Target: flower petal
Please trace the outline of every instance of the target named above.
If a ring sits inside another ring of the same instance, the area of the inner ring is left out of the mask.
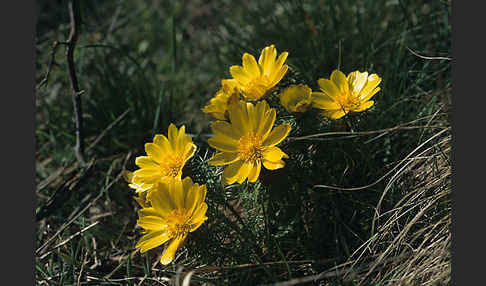
[[[155,231],[161,231],[166,229],[167,225],[165,220],[159,216],[141,216],[137,221],[138,225],[146,230]]]
[[[330,76],[331,81],[333,81],[336,86],[342,93],[347,94],[349,93],[349,86],[345,74],[338,70],[334,70],[331,74],[331,78]]]
[[[238,160],[238,153],[236,152],[220,152],[216,154],[215,154],[212,158],[208,160],[208,163],[214,166],[218,166],[227,165],[232,163]]]
[[[261,66],[263,74],[268,76],[273,69],[274,69],[274,65],[277,54],[277,52],[273,44],[272,46],[268,46],[263,49],[259,58],[259,65]]]
[[[250,75],[253,77],[259,77],[261,73],[260,68],[257,63],[253,55],[247,54],[249,53],[244,53],[243,57],[242,58],[243,69],[245,70],[246,74]]]
[[[228,152],[237,152],[237,141],[233,140],[229,140],[228,137],[215,136],[208,139],[208,144],[213,148],[219,151]]]
[[[143,253],[151,249],[159,246],[168,241],[170,238],[167,232],[163,231],[156,231],[154,232],[150,232],[141,237],[141,238],[136,245],[136,248],[140,248],[140,252]]]
[[[378,85],[380,84],[381,80],[381,78],[376,74],[371,74],[368,78],[365,86],[364,87],[361,91],[360,95],[360,99],[365,100],[365,101],[370,99],[372,95],[370,96],[369,94],[373,92]],[[375,94],[377,92],[376,90]]]
[[[361,112],[367,109],[368,109],[373,106],[374,102],[375,101],[368,101],[363,103],[356,109],[351,111],[357,112]]]
[[[362,73],[358,71],[354,71],[347,75],[347,80],[351,91],[354,95],[358,95],[361,91],[367,82],[368,74],[368,72],[364,72]]]
[[[165,265],[169,264],[174,258],[177,250],[185,239],[187,235],[179,235],[172,240],[160,259],[160,262]]]
[[[147,154],[150,158],[159,163],[164,161],[164,153],[162,149],[156,144],[152,143],[146,143],[144,147]]]
[[[169,126],[168,131],[168,140],[170,143],[174,151],[177,151],[175,142],[176,143],[178,132],[177,128],[172,122]]]
[[[252,164],[248,162],[245,162],[239,170],[238,173],[238,177],[237,182],[240,184],[244,182],[247,178],[252,168]]]
[[[318,80],[318,83],[321,90],[333,100],[340,97],[341,95],[341,93],[336,85],[331,81],[327,79],[323,78],[322,78]]]
[[[237,84],[243,85],[243,86],[249,83],[252,79],[249,75],[247,75],[244,69],[240,66],[235,65],[230,67],[230,73],[234,79],[239,83]]]
[[[367,101],[371,99],[375,94],[381,90],[380,87],[375,88],[372,92],[369,92],[367,96],[363,97],[362,101]]]
[[[198,228],[207,218],[205,215],[208,208],[208,205],[205,203],[201,203],[196,209],[190,219],[191,223],[194,224],[196,224],[191,227],[190,232],[191,232]]]
[[[336,110],[326,110],[321,113],[322,116],[332,119],[338,119],[346,115],[346,112],[344,110],[340,109]]]
[[[155,136],[153,142],[165,153],[169,153],[173,152],[172,148],[169,141],[168,140],[164,135],[158,134],[156,135]]]
[[[248,181],[253,183],[254,182],[258,179],[261,169],[261,162],[257,161],[251,170],[248,176]]]
[[[288,124],[281,124],[272,130],[266,139],[263,141],[263,145],[269,147],[273,146],[278,144],[287,137],[291,129],[290,125]]]
[[[223,185],[229,185],[235,182],[238,178],[239,171],[242,166],[243,166],[244,162],[240,160],[238,160],[226,167],[223,172],[221,180]]]
[[[266,111],[264,115],[263,114],[263,119],[260,120],[258,128],[256,133],[262,136],[263,139],[266,139],[271,131],[276,119],[276,113],[275,109],[271,109]]]
[[[276,71],[273,75],[271,79],[271,83],[269,87],[270,88],[274,86],[281,81],[281,80],[284,76],[288,70],[288,66],[286,65]]]
[[[159,214],[164,216],[169,213],[173,210],[177,208],[177,206],[174,201],[171,193],[169,193],[169,187],[168,183],[161,183],[157,185],[157,188],[152,191],[147,195],[147,199],[153,207]]]
[[[264,159],[263,162],[264,167],[269,170],[273,170],[283,168],[285,166],[285,162],[282,160],[276,161],[278,162],[269,161]]]
[[[263,156],[265,160],[277,162],[283,158],[288,158],[288,155],[284,153],[281,149],[275,146],[269,148],[267,148],[263,154]]]
[[[239,140],[241,136],[236,133],[232,125],[229,123],[225,121],[214,121],[211,125],[212,132],[216,135],[220,135],[228,137],[234,140]]]
[[[322,92],[312,92],[312,106],[316,108],[323,109],[333,110],[341,108],[339,104],[333,100],[330,96]]]
[[[136,158],[135,163],[138,167],[146,169],[153,169],[158,172],[160,173],[160,165],[158,164],[152,159],[153,157],[144,156],[140,156]],[[132,178],[133,180],[133,175]]]

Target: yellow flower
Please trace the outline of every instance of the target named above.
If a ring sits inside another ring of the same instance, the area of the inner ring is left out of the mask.
[[[154,185],[153,184],[149,184],[143,183],[137,184],[133,182],[134,174],[133,172],[124,169],[123,174],[122,174],[124,178],[129,184],[128,186],[136,191],[137,196],[133,198],[138,202],[140,206],[144,207],[148,206],[148,204],[146,200],[147,193],[152,189]]]
[[[280,96],[280,101],[283,107],[289,112],[305,112],[311,107],[312,103],[312,91],[307,85],[301,84],[296,85],[292,85],[285,89]]]
[[[238,87],[242,92],[246,100],[259,100],[273,87],[283,78],[288,69],[288,65],[283,65],[288,55],[288,52],[283,52],[276,60],[277,52],[274,45],[265,47],[262,51],[257,64],[253,55],[246,53],[245,52],[242,58],[242,66],[230,66],[230,73],[236,81]]]
[[[158,184],[157,187],[148,194],[147,198],[152,207],[145,207],[139,210],[137,224],[145,230],[144,234],[135,246],[142,253],[159,246],[171,240],[168,246],[165,250],[160,260],[162,264],[167,265],[173,260],[176,252],[189,233],[195,231],[207,218],[205,215],[208,207],[205,202],[206,192],[206,186],[193,183],[190,177],[187,177],[182,180],[170,180],[166,182]]]
[[[276,117],[275,109],[269,108],[268,104],[263,100],[254,105],[252,103],[240,102],[232,106],[229,111],[229,116],[230,122],[222,121],[216,121],[212,123],[211,127],[215,136],[208,140],[209,145],[219,151],[208,161],[212,165],[218,166],[229,165],[223,170],[222,181],[223,185],[231,184],[236,181],[241,184],[246,178],[250,182],[254,182],[258,179],[261,168],[261,163],[266,168],[270,170],[278,169],[284,167],[285,163],[281,158],[289,158],[282,150],[275,146],[281,142],[290,132],[290,125],[284,124],[278,126],[272,130]]]
[[[375,102],[370,100],[380,89],[378,86],[382,79],[376,74],[368,75],[368,72],[363,72],[355,71],[350,73],[347,77],[340,70],[334,70],[331,75],[330,80],[322,78],[317,81],[322,92],[312,92],[313,102],[313,107],[323,109],[322,115],[332,119],[338,119],[351,112],[361,112],[371,107]]]
[[[170,124],[168,131],[168,138],[159,134],[155,136],[152,143],[145,143],[145,150],[148,156],[141,156],[136,158],[135,164],[140,168],[133,173],[133,184],[153,184],[171,179],[180,179],[182,174],[182,169],[187,160],[192,157],[196,150],[196,146],[194,145],[190,136],[185,135],[185,126],[182,126],[178,131],[174,124]]]
[[[210,101],[206,105],[202,110],[204,113],[209,114],[216,118],[216,119],[225,120],[227,119],[227,114],[228,106],[239,101],[241,97],[240,92],[237,87],[235,79],[230,79],[228,80],[222,80],[222,87]]]

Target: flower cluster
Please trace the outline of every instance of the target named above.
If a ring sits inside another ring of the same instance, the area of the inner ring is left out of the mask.
[[[290,124],[275,125],[278,113],[266,101],[286,74],[289,68],[285,63],[289,52],[278,54],[275,45],[264,47],[257,62],[254,56],[247,53],[243,53],[242,66],[232,65],[229,70],[233,78],[222,80],[220,89],[201,111],[217,119],[210,124],[213,135],[207,143],[217,151],[207,162],[214,166],[224,166],[220,183],[224,186],[235,183],[256,182],[260,175],[262,166],[270,171],[283,168],[289,156],[278,146],[289,134],[291,130]],[[170,241],[159,261],[163,264],[168,264],[173,260],[176,252],[189,233],[194,231],[207,219],[206,186],[194,183],[190,177],[182,178],[182,171],[185,164],[194,154],[197,148],[190,136],[186,135],[184,125],[178,129],[174,124],[170,124],[167,137],[163,135],[155,135],[152,142],[145,144],[146,156],[136,157],[135,164],[140,168],[133,172],[125,170],[124,177],[136,194],[134,198],[140,206],[137,224],[144,229],[143,236],[135,246],[144,252]],[[365,111],[375,103],[370,99],[380,90],[378,86],[382,79],[378,75],[355,71],[346,76],[338,69],[331,73],[330,79],[318,78],[319,91],[314,91],[305,84],[293,84],[284,88],[279,95],[280,103],[288,113],[302,113],[314,108],[322,110],[321,115],[330,119],[338,119],[350,113]]]
[[[136,194],[134,198],[142,208],[138,212],[139,217],[137,224],[144,229],[144,234],[136,245],[142,253],[170,241],[159,261],[163,264],[168,264],[174,259],[175,253],[190,232],[194,231],[207,219],[205,215],[208,207],[205,202],[206,192],[206,186],[194,183],[190,177],[181,178],[184,165],[194,154],[196,150],[196,146],[192,141],[191,137],[185,134],[185,125],[178,130],[172,123],[168,130],[168,137],[161,135],[155,135],[153,142],[144,144],[147,156],[137,157],[135,162],[139,169],[133,172],[125,171],[124,178],[129,183],[129,187],[135,189]]]

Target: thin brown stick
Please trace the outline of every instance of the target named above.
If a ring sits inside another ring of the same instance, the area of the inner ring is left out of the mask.
[[[56,64],[55,58],[57,51],[58,47],[61,45],[67,45],[67,43],[65,42],[60,42],[56,40],[57,41],[54,41],[51,51],[51,56],[47,71],[42,81],[37,85],[36,89],[38,89],[42,87],[43,86],[48,84],[49,77],[54,64]]]
[[[66,54],[67,66],[73,92],[72,95],[74,111],[75,112],[76,138],[75,155],[80,165],[84,167],[86,164],[84,157],[84,149],[83,126],[81,95],[83,92],[79,87],[78,80],[76,74],[74,60],[74,52],[79,34],[80,24],[80,12],[78,0],[70,0],[68,4],[70,19],[70,24],[71,28],[69,38],[67,42],[67,49]]]

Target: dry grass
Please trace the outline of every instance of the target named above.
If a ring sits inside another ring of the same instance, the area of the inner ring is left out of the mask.
[[[375,230],[371,238],[358,249],[351,257],[352,267],[346,271],[347,280],[357,281],[359,285],[368,285],[374,283],[378,285],[449,285],[451,275],[451,233],[450,229],[451,219],[451,163],[450,159],[451,143],[451,134],[446,129],[432,135],[411,153],[401,162],[402,166],[389,181],[377,206],[373,224]],[[390,207],[385,206],[388,197],[403,197]]]

